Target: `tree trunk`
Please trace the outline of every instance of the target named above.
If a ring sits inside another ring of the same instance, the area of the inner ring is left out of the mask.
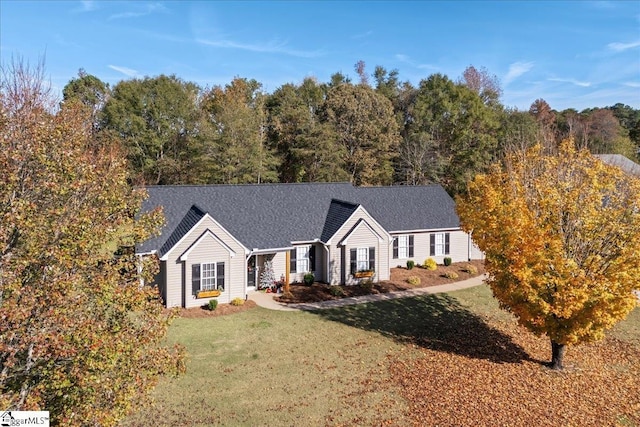
[[[564,366],[563,365],[563,361],[564,355],[566,351],[566,345],[564,344],[557,343],[551,340],[552,352],[552,359],[550,364],[550,368],[556,370],[562,370]]]

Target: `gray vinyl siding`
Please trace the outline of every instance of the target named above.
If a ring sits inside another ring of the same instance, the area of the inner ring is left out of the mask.
[[[337,282],[349,285],[357,283],[357,281],[350,273],[350,249],[354,248],[371,247],[375,247],[375,275],[373,281],[389,280],[389,273],[390,241],[385,230],[378,226],[364,211],[356,211],[354,214],[331,239],[331,260],[333,273],[331,279],[332,285]],[[338,246],[347,235],[348,237],[346,245],[342,246]],[[364,224],[358,224],[359,220],[364,220],[371,230]],[[339,282],[335,279],[339,276]],[[382,236],[382,240],[378,239]]]
[[[246,298],[246,266],[244,248],[239,244],[227,233],[207,217],[202,222],[191,230],[182,241],[177,244],[171,251],[166,262],[167,270],[166,279],[167,297],[166,301],[167,307],[181,306],[186,307],[194,307],[206,304],[209,299],[197,299],[192,294],[191,272],[193,264],[215,262],[225,262],[225,291],[216,299],[221,303],[229,303],[234,297]],[[205,236],[195,247],[191,247],[208,229],[235,252],[235,256],[231,257],[228,250],[210,235]],[[192,248],[187,260],[181,262],[180,258],[189,248]]]
[[[336,285],[340,284],[344,282],[344,278],[342,274],[343,267],[342,264],[342,249],[337,246],[333,245],[328,247],[329,251],[329,255],[328,257],[329,261],[328,266],[326,264],[324,268],[328,268],[327,276],[328,274],[328,279],[324,279],[331,285]]]
[[[433,258],[439,264],[444,264],[444,257],[450,257],[453,262],[465,262],[469,260],[469,253],[470,249],[469,244],[468,234],[460,230],[454,230],[450,231],[423,232],[419,233],[394,233],[394,239],[401,235],[414,235],[414,257],[403,259],[392,259],[392,251],[390,256],[391,263],[391,267],[405,267],[408,260],[412,260],[417,264],[423,264],[426,259]],[[450,237],[449,246],[449,254],[441,256],[430,256],[430,234],[449,233]]]
[[[482,260],[485,258],[484,254],[478,247],[472,239],[471,238],[470,251],[470,256],[469,256],[471,260]]]
[[[273,255],[272,263],[276,280],[280,280],[283,277],[285,277],[286,259],[286,252],[279,252]]]
[[[316,281],[322,282],[326,282],[326,276],[325,272],[326,268],[326,251],[323,245],[319,244],[306,244],[304,245],[297,245],[294,247],[301,246],[311,246],[315,247],[315,270],[313,271]],[[308,272],[290,272],[290,283],[303,283],[304,275]]]

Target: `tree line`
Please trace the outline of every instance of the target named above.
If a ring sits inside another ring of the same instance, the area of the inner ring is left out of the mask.
[[[399,71],[377,66],[369,76],[363,61],[355,64],[356,80],[337,72],[324,84],[308,76],[300,84],[288,83],[267,94],[257,80],[236,77],[228,84],[205,89],[172,74],[124,80],[112,87],[82,70],[63,89],[63,103],[78,102],[90,111],[97,140],[122,140],[129,164],[129,182],[138,185],[192,184],[227,184],[279,182],[349,181],[356,185],[424,184],[440,183],[453,195],[463,191],[467,181],[513,147],[525,147],[534,143],[555,144],[568,137],[594,153],[620,153],[636,161],[640,143],[640,110],[621,104],[603,108],[555,111],[542,99],[535,100],[528,112],[506,107],[499,101],[502,92],[498,79],[484,68],[469,66],[456,81],[442,74],[432,74],[415,85],[399,79]]]

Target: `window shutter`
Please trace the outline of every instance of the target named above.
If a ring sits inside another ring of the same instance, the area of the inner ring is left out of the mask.
[[[371,270],[375,270],[375,247],[370,247],[369,250],[369,269]]]
[[[430,256],[435,256],[435,234],[431,233],[430,236]]]
[[[357,250],[355,249],[350,249],[350,268],[351,274],[355,274],[357,270]]]
[[[200,289],[200,264],[193,264],[192,267],[192,294],[195,296]]]
[[[398,246],[399,242],[398,241],[399,237],[396,237],[393,241],[393,258],[396,259],[397,259],[399,255]]]
[[[225,285],[225,263],[223,262],[218,262],[216,265],[216,271],[217,289],[221,291],[224,291]]]
[[[291,250],[290,251],[290,272],[292,273],[296,273],[297,271],[296,267],[297,263],[296,258],[296,250],[295,248]]]
[[[450,233],[445,233],[445,254],[448,255],[449,255],[450,251]]]
[[[415,236],[411,235],[408,237],[409,243],[409,248],[408,250],[409,254],[409,258],[413,258],[414,256],[414,237]]]
[[[316,271],[315,260],[315,249],[316,249],[314,245],[311,245],[309,251],[309,265],[310,271],[314,272]]]

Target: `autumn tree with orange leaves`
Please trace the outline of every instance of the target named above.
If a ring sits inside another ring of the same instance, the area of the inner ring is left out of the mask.
[[[637,301],[632,290],[640,288],[640,180],[627,175],[619,169],[602,163],[585,150],[577,150],[572,141],[564,141],[553,154],[540,146],[508,154],[502,165],[494,165],[489,173],[476,176],[469,185],[468,192],[458,198],[458,211],[464,230],[473,234],[474,240],[486,255],[486,268],[489,274],[488,283],[502,308],[514,314],[519,323],[537,335],[550,337],[552,348],[551,368],[562,369],[566,346],[594,341],[603,338],[605,332],[636,307]]]
[[[44,79],[42,64],[34,69],[19,61],[3,68],[0,83],[0,372],[0,409],[5,410],[50,410],[52,425],[115,425],[153,386],[162,373],[178,373],[183,367],[182,351],[161,346],[170,319],[163,309],[156,289],[141,285],[139,270],[149,279],[157,264],[153,259],[141,260],[128,250],[114,256],[116,245],[131,247],[157,228],[162,219],[160,211],[136,217],[144,194],[128,186],[125,159],[116,141],[93,140],[91,112],[79,103],[66,103],[58,112]]]

